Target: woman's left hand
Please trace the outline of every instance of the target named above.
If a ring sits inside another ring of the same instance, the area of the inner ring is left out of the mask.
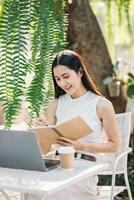
[[[80,143],[80,142],[76,140],[72,140],[64,137],[59,137],[61,138],[57,139],[57,144],[64,146],[72,146],[76,149],[79,149]]]

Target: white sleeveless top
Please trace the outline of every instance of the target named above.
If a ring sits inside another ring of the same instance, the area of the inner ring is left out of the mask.
[[[58,100],[58,104],[56,112],[56,116],[57,120],[56,124],[58,124],[77,116],[81,116],[92,129],[93,131],[92,133],[80,139],[80,141],[82,141],[92,143],[102,143],[103,141],[103,135],[102,133],[103,129],[102,124],[99,118],[98,117],[97,110],[96,110],[98,102],[101,97],[101,96],[95,94],[90,91],[87,91],[84,95],[77,98],[73,99],[67,94],[60,96]]]

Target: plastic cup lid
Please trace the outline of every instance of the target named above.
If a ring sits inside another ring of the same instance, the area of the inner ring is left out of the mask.
[[[58,153],[74,153],[75,151],[75,149],[71,146],[60,146],[58,149]]]

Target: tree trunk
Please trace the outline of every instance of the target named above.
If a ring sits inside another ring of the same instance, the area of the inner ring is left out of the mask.
[[[68,39],[70,42],[74,50],[79,53],[86,59],[87,65],[87,69],[89,73],[96,85],[99,91],[107,98],[112,102],[117,113],[118,112],[122,112],[125,110],[126,102],[126,98],[121,88],[121,92],[119,97],[110,98],[109,94],[108,93],[107,88],[102,82],[102,80],[106,77],[110,75],[112,75],[112,67],[111,69],[112,64],[106,44],[103,36],[97,21],[96,17],[93,12],[90,5],[89,0],[73,0],[71,4],[68,4],[67,9],[69,20],[68,35]]]

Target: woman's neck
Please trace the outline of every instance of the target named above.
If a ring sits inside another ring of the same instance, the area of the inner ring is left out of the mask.
[[[86,92],[87,94],[87,89],[83,86],[82,88],[77,91],[73,94],[71,96],[73,99],[78,98],[81,96],[83,96]]]

